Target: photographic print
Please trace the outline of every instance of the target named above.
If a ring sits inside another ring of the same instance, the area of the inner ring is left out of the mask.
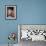
[[[25,40],[28,41],[26,40],[37,41],[46,41],[46,25],[37,25],[25,24],[22,24],[18,25],[18,31],[20,32],[17,32],[21,34],[19,35],[20,37],[19,38],[21,42],[21,40]],[[21,27],[21,31],[20,29]]]
[[[6,5],[5,8],[6,6],[5,11],[6,9],[5,14],[6,15],[5,18],[8,19],[14,19],[12,20],[16,19],[16,5]]]

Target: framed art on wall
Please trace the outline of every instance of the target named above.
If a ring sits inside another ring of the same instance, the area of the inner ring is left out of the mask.
[[[46,25],[44,24],[19,24],[18,27],[18,39],[19,37],[18,41],[21,42],[22,40],[26,40],[27,42],[27,40],[36,41],[46,41]]]
[[[5,19],[10,20],[15,20],[16,18],[16,5],[5,5]]]

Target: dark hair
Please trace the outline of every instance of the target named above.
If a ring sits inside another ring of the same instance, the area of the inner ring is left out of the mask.
[[[14,7],[7,7],[7,9],[15,10],[14,9]]]

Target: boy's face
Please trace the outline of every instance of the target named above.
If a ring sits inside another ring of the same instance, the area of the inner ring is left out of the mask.
[[[8,11],[8,15],[11,15],[12,12],[13,11],[9,9]]]

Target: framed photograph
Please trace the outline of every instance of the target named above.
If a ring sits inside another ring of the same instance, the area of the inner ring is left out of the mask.
[[[19,42],[24,43],[25,40],[28,41],[26,40],[30,41],[28,40],[35,41],[46,41],[46,24],[19,24],[18,27],[18,42]],[[22,45],[24,46],[24,44]],[[23,42],[22,42],[22,41],[23,41]]]
[[[5,19],[10,20],[15,20],[16,18],[16,5],[5,5],[5,11],[6,9],[5,14]]]

